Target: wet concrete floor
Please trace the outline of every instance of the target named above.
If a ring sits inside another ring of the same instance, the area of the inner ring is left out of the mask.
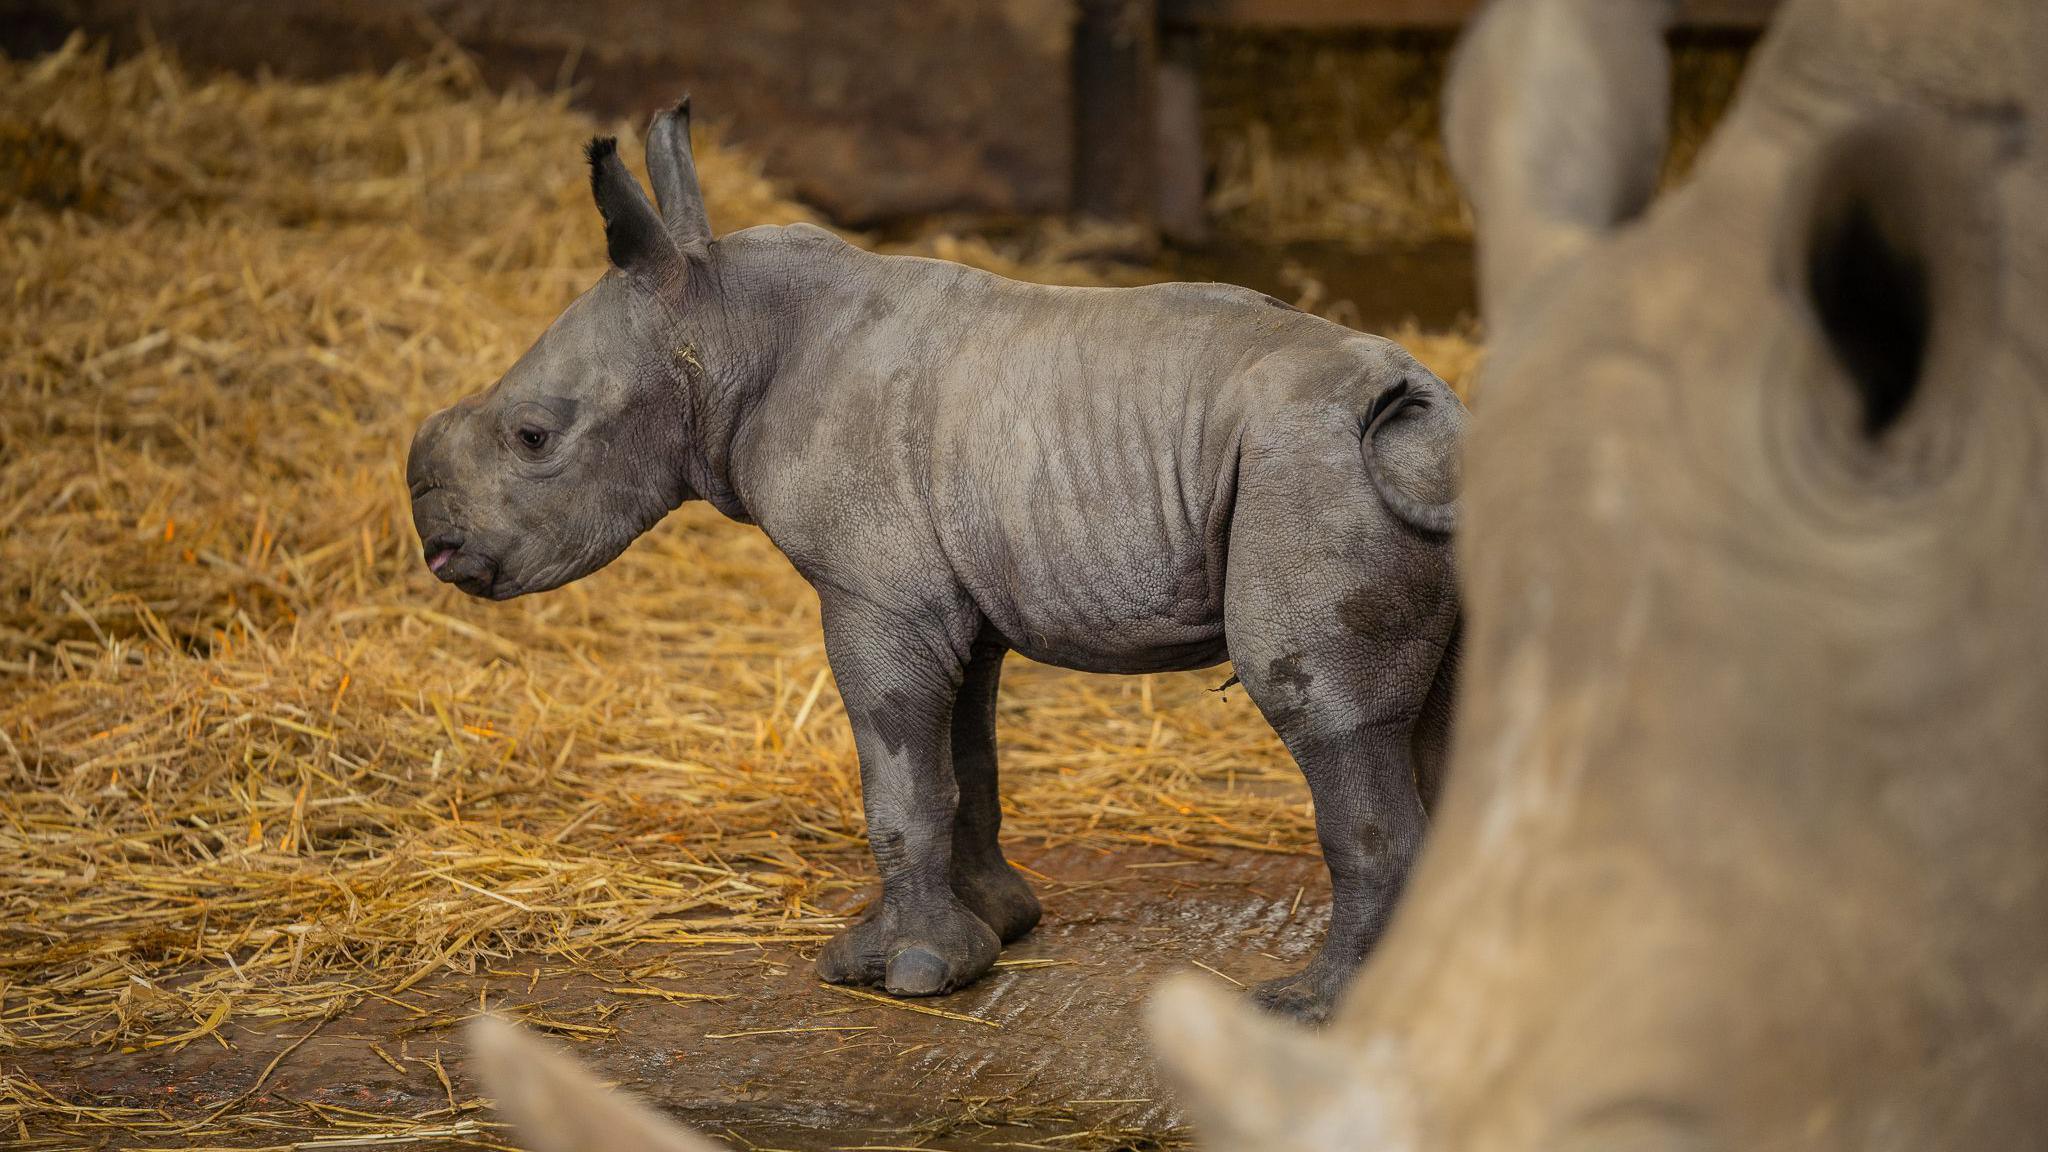
[[[1318,940],[1327,917],[1327,883],[1318,856],[1222,851],[1205,860],[1162,849],[1102,850],[1023,845],[1012,857],[1041,875],[1047,917],[1037,931],[1005,952],[1001,968],[968,990],[915,1003],[974,1020],[924,1014],[819,985],[812,971],[815,941],[639,951],[644,975],[625,984],[515,960],[473,976],[446,974],[411,989],[404,1005],[372,997],[316,1030],[286,1055],[249,1105],[307,1103],[385,1116],[426,1114],[481,1094],[465,1070],[460,1036],[446,1024],[482,1004],[498,1012],[559,1022],[563,1034],[598,1037],[571,1047],[593,1070],[737,1146],[795,1149],[882,1147],[977,1148],[1057,1140],[1053,1148],[1149,1147],[1178,1140],[1179,1110],[1156,1081],[1139,1019],[1143,998],[1162,976],[1199,965],[1247,984],[1299,967]],[[25,1070],[48,1089],[72,1099],[174,1105],[181,1114],[243,1093],[269,1063],[308,1031],[296,1022],[271,1032],[243,1027],[230,1031],[231,1050],[211,1041],[132,1054],[85,1049],[33,1056]],[[248,1143],[276,1145],[295,1137],[279,1131]],[[470,1146],[415,1140],[409,1149]]]

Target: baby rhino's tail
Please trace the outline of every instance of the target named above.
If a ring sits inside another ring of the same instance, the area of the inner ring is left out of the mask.
[[[1375,444],[1375,436],[1381,428],[1405,411],[1426,409],[1435,402],[1433,398],[1415,389],[1409,381],[1403,380],[1386,389],[1375,397],[1362,420],[1361,454],[1368,477],[1379,498],[1396,517],[1418,531],[1437,534],[1451,534],[1457,523],[1456,503],[1433,504],[1415,499],[1389,481],[1383,473]]]

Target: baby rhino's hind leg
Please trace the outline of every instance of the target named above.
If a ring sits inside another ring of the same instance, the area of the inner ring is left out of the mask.
[[[1307,500],[1241,503],[1231,539],[1225,622],[1234,671],[1304,772],[1314,806],[1318,837],[1332,881],[1332,914],[1324,945],[1304,970],[1256,987],[1255,998],[1273,1010],[1311,1022],[1323,1021],[1387,923],[1422,840],[1426,818],[1415,775],[1412,738],[1457,616],[1446,541],[1425,539],[1380,515],[1377,506],[1347,508],[1345,499]]]
[[[999,644],[985,639],[976,643],[953,711],[951,731],[953,770],[959,793],[955,817],[949,881],[956,896],[1008,944],[1028,934],[1040,919],[1041,905],[1019,872],[1005,860],[999,841],[1001,823],[996,752],[995,714],[1001,668],[1007,650]]]

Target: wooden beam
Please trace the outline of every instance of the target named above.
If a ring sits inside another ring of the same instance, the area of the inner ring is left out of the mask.
[[[1153,224],[1156,208],[1156,125],[1158,17],[1155,0],[1080,0],[1075,31],[1073,74],[1075,173],[1073,206],[1079,213],[1109,220]]]
[[[1481,6],[1482,0],[1158,0],[1162,21],[1170,27],[1296,28],[1301,29],[1390,28],[1452,29],[1460,25]],[[1680,27],[1754,30],[1764,27],[1778,8],[1779,0],[1683,0],[1679,22]]]
[[[1156,217],[1162,236],[1175,243],[1200,244],[1207,239],[1206,172],[1199,77],[1190,36],[1179,36],[1160,46],[1155,92]]]

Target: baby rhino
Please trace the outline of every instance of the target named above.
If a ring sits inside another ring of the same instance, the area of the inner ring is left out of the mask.
[[[415,520],[431,571],[473,595],[501,599],[552,588],[597,570],[684,500],[705,499],[732,519],[759,525],[819,593],[826,649],[857,741],[869,834],[883,889],[873,913],[822,949],[820,976],[909,996],[947,993],[977,978],[1040,918],[1039,902],[1000,851],[994,713],[1000,665],[1009,650],[1070,669],[1130,673],[1209,667],[1227,661],[1307,775],[1335,903],[1326,944],[1304,971],[1257,990],[1264,1005],[1319,1020],[1382,928],[1419,844],[1444,745],[1459,617],[1449,537],[1464,410],[1446,385],[1392,342],[1356,333],[1245,289],[1185,284],[1119,289],[1032,286],[945,261],[868,254],[813,226],[757,227],[713,240],[690,153],[687,103],[653,120],[646,155],[659,211],[604,138],[587,151],[612,266],[493,387],[427,419],[407,461]]]

